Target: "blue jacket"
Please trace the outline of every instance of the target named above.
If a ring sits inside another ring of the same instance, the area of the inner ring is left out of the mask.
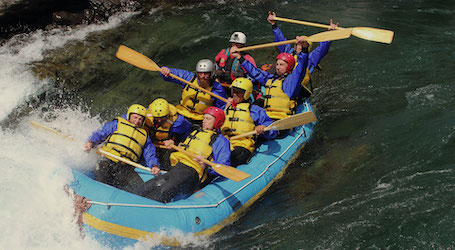
[[[274,122],[266,113],[266,111],[262,108],[258,106],[253,104],[250,109],[250,115],[254,122],[256,126],[261,125],[268,126]],[[262,135],[268,140],[272,139],[277,135],[277,131],[275,130],[268,130],[270,131],[265,131]]]
[[[171,73],[184,79],[188,81],[191,81],[195,75],[195,73],[186,70],[180,69],[170,68],[170,73]],[[220,96],[224,98],[227,98],[226,94],[223,87],[222,86],[219,82],[215,81],[213,81],[212,90],[211,92]],[[166,77],[160,73],[160,75],[164,80],[178,84],[181,84],[184,89],[186,85],[187,84],[171,77]],[[225,102],[217,98],[213,97],[212,98],[213,102],[214,101],[216,107],[221,108],[219,109],[224,109],[225,105]]]
[[[295,99],[299,96],[302,85],[300,84],[304,78],[306,69],[308,62],[308,53],[304,53],[300,52],[297,56],[297,65],[294,69],[285,79],[283,83],[283,90],[291,99]],[[247,72],[247,74],[255,80],[261,83],[261,85],[265,85],[269,79],[276,77],[275,74],[271,74],[256,67],[248,61],[241,57],[240,59],[241,65]]]
[[[325,41],[327,42],[323,42],[319,43],[318,47],[311,52],[310,51],[308,61],[308,65],[307,67],[310,73],[314,73],[313,72],[315,68],[320,62],[327,53],[329,49],[331,42],[332,41]],[[279,27],[277,27],[273,29],[274,36],[275,38],[275,42],[285,41],[287,40],[284,36],[282,32]],[[281,54],[283,52],[291,54],[294,52],[294,48],[289,44],[285,44],[287,45],[283,45],[277,46]]]
[[[105,141],[109,135],[110,135],[117,130],[118,121],[117,120],[113,120],[113,121],[105,123],[102,127],[92,133],[88,140],[92,142],[94,146],[95,146]],[[156,150],[153,144],[148,136],[146,142],[144,146],[142,155],[146,162],[146,165],[150,168],[151,168],[156,165],[156,166],[160,167],[159,161],[156,156]]]
[[[184,116],[180,115],[178,115],[178,117],[173,124],[169,131],[170,135],[173,136],[174,136],[180,139],[184,139],[190,134],[192,125]]]
[[[231,164],[230,160],[231,154],[230,146],[231,148],[230,142],[227,138],[220,134],[219,134],[212,145],[212,152],[213,162],[229,166]],[[212,168],[208,168],[208,173],[215,176],[220,176],[219,174],[215,172]]]

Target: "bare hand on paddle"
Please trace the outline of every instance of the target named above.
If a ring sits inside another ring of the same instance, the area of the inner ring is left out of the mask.
[[[87,152],[90,152],[91,148],[93,148],[93,143],[91,141],[87,142],[84,146],[84,150]]]
[[[304,36],[297,36],[296,39],[297,39],[296,46],[296,51],[298,52],[302,51],[302,48],[307,48],[309,47],[309,43],[306,41],[306,37]]]
[[[267,20],[271,25],[275,25],[276,21],[275,22],[276,13],[274,12],[269,11],[268,13],[268,17]]]
[[[169,77],[170,73],[170,69],[164,66],[163,65],[160,69],[160,73],[166,77]]]
[[[241,57],[241,55],[239,51],[238,52],[238,47],[234,45],[234,46],[231,47],[231,56],[236,57],[238,59],[242,58]]]
[[[257,134],[261,134],[264,133],[266,126],[264,125],[258,125],[260,126],[256,126],[255,129],[257,133]]]
[[[329,26],[328,30],[335,30],[339,25],[339,23],[334,24],[332,19],[330,19],[330,28]]]
[[[173,140],[172,139],[168,139],[168,140],[163,141],[164,146],[168,149],[172,149],[171,146],[172,145],[174,145],[175,144]]]

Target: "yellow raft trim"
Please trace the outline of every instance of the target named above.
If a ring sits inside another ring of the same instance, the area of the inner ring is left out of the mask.
[[[87,225],[104,232],[115,235],[136,240],[142,240],[144,241],[148,239],[159,240],[162,245],[171,246],[180,246],[180,244],[176,237],[162,235],[160,234],[137,229],[124,226],[101,220],[87,213],[83,213],[83,222]],[[304,143],[297,152],[280,172],[275,177],[271,182],[249,200],[240,208],[225,219],[212,227],[203,231],[191,233],[196,236],[201,235],[212,235],[216,233],[229,223],[232,223],[239,219],[243,213],[269,189],[271,185],[283,176],[285,171],[290,164],[293,163],[300,153],[301,149],[306,145]]]

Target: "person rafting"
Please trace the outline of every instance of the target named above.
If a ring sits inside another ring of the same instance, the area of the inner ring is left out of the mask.
[[[202,128],[197,128],[191,132],[189,136],[179,145],[185,150],[197,154],[199,158],[193,159],[187,155],[181,152],[176,152],[172,153],[170,158],[172,166],[168,172],[152,179],[145,183],[145,190],[139,195],[165,203],[170,201],[177,196],[190,196],[200,185],[206,181],[209,176],[217,176],[218,174],[210,168],[207,168],[205,164],[200,160],[204,158],[223,165],[230,165],[230,157],[231,153],[229,140],[219,133],[219,128],[223,125],[225,118],[224,111],[216,107],[210,106],[203,113],[204,118],[202,124]],[[165,142],[168,148],[174,143],[171,139]]]
[[[315,49],[311,51],[312,44],[310,41],[308,50],[310,51],[308,58],[308,63],[305,76],[302,82],[302,92],[301,94],[305,97],[309,97],[312,93],[311,75],[316,68],[320,69],[319,64],[321,60],[325,57],[328,52],[329,48],[331,44],[331,41],[327,41],[319,43]],[[271,24],[274,36],[276,42],[286,41],[287,40],[284,36],[281,30],[276,23],[275,18],[277,13],[269,11],[267,21]],[[277,46],[279,51],[282,53],[288,53],[294,56],[297,61],[296,55],[301,51],[295,50],[289,43],[284,45]],[[334,24],[332,19],[330,19],[330,26],[329,30],[333,30],[337,28],[339,23]]]
[[[84,146],[86,151],[90,151],[94,147],[103,142],[102,150],[128,160],[135,162],[139,162],[142,156],[145,160],[146,164],[151,170],[154,175],[160,174],[160,165],[156,155],[156,150],[147,133],[143,127],[146,115],[146,110],[144,106],[137,104],[132,104],[127,111],[127,119],[119,117],[110,122],[105,123],[101,128],[93,132]],[[134,171],[134,167],[123,163],[116,159],[107,156],[101,158],[98,162],[95,172],[95,178],[96,180],[107,184],[130,192],[134,190],[144,183],[140,176]]]
[[[172,151],[164,147],[164,141],[171,139],[177,142],[183,141],[188,136],[191,131],[192,125],[185,117],[177,113],[177,109],[174,105],[170,104],[163,98],[156,98],[148,107],[144,128],[148,131],[148,134],[156,148],[157,155],[161,165],[161,169],[165,170],[169,170],[170,166],[169,158]]]
[[[221,133],[229,138],[231,143],[231,164],[234,168],[241,164],[245,164],[250,158],[255,148],[255,140],[253,136],[250,136],[237,139],[231,139],[232,136],[239,135],[255,130],[258,135],[263,135],[265,139],[273,139],[278,132],[271,130],[264,132],[265,127],[273,123],[273,121],[266,113],[264,109],[251,103],[250,98],[253,88],[253,83],[248,78],[239,77],[234,80],[231,85],[232,93],[232,98],[229,98],[225,109],[226,119],[221,129]]]
[[[186,117],[191,123],[200,125],[204,117],[203,113],[206,108],[210,106],[215,106],[224,110],[225,102],[187,84],[170,77],[170,73],[182,78],[203,88],[223,98],[226,98],[226,94],[221,84],[214,79],[214,74],[215,68],[213,62],[208,59],[201,59],[196,65],[196,73],[181,69],[168,68],[163,66],[160,70],[160,74],[164,80],[182,85],[183,90],[182,94],[182,98],[180,102],[176,107],[178,113]]]
[[[297,36],[296,50],[300,51],[297,55],[298,64],[294,68],[296,60],[290,53],[280,53],[276,58],[276,69],[274,74],[262,70],[256,67],[248,61],[238,52],[236,47],[232,48],[231,54],[241,62],[241,66],[246,70],[248,75],[265,87],[265,92],[263,96],[264,100],[264,108],[268,116],[275,120],[281,119],[289,116],[295,113],[296,100],[299,96],[302,87],[301,83],[305,75],[305,71],[308,61],[308,43],[303,36]]]
[[[230,53],[233,46],[240,48],[246,45],[247,39],[245,34],[237,31],[233,33],[230,37],[229,41],[230,45],[228,48],[223,49],[219,52],[215,58],[217,68],[216,73],[217,77],[222,85],[225,87],[225,91],[230,94],[229,86],[236,77],[246,77],[246,71],[241,67],[239,62],[237,58],[233,57]],[[242,53],[246,60],[250,61],[253,65],[257,66],[256,65],[254,58],[248,53]]]

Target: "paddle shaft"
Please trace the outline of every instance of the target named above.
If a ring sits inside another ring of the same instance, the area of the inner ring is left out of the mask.
[[[171,148],[178,151],[183,153],[193,158],[195,158],[199,155],[194,154],[179,147],[174,145],[170,145]],[[201,161],[213,167],[217,164],[207,160],[207,159],[202,158]]]
[[[152,71],[160,71],[161,69],[155,62],[146,56],[134,50],[123,45],[120,45],[117,51],[116,56],[118,58],[141,69]],[[191,86],[212,96],[225,102],[228,100],[224,98],[205,89],[171,73],[168,75]]]
[[[238,182],[250,177],[250,175],[244,172],[233,167],[215,163],[211,162],[206,159],[202,158],[201,161],[211,166],[214,171],[223,176],[234,181]],[[193,158],[195,158],[199,156],[174,145],[171,145],[171,149],[172,148],[189,156]]]
[[[216,94],[211,92],[211,91],[205,89],[196,84],[194,84],[182,78],[171,73],[170,72],[169,76],[185,83],[192,87],[204,92],[216,98],[221,100],[226,103],[229,101],[227,99]]]
[[[152,172],[152,170],[151,169],[146,167],[142,165],[129,160],[113,154],[105,151],[101,149],[98,149],[97,152],[105,156],[108,156],[115,159],[120,161],[137,168],[150,172]]]
[[[352,35],[362,39],[372,41],[390,44],[393,40],[394,32],[390,30],[381,29],[368,27],[352,27]],[[298,24],[309,26],[324,28],[329,28],[332,26],[323,24],[315,23],[279,17],[275,17],[274,20],[281,21]],[[345,29],[347,28],[337,27],[334,29],[341,30]]]
[[[45,126],[32,121],[29,122],[35,127],[41,128],[53,133],[59,136],[69,140],[74,141],[74,140],[71,136],[67,135],[64,134],[56,130]]]
[[[308,111],[306,112],[287,117],[280,120],[278,120],[274,122],[265,128],[264,131],[275,130],[280,130],[289,129],[302,125],[316,121],[317,119],[313,112],[312,111]],[[237,139],[252,135],[257,134],[256,130],[254,130],[243,134],[234,136],[229,138],[231,140]]]
[[[347,38],[351,36],[352,28],[347,28],[349,29],[344,29],[336,31],[328,31],[317,33],[305,38],[306,41],[311,42],[317,42],[330,41],[343,39]],[[296,43],[298,39],[293,39],[291,40],[283,41],[263,44],[239,48],[238,51],[242,51],[254,49],[255,49],[278,46],[287,44]]]
[[[118,160],[128,164],[135,167],[151,172],[151,169],[148,168],[139,164],[112,154],[103,150],[99,149],[96,151],[104,155],[107,155]],[[37,123],[32,121],[29,122],[35,127],[38,127],[44,129],[57,135],[61,137],[69,140],[74,141],[74,140],[71,136],[61,133],[56,130],[43,125]]]
[[[281,21],[298,24],[309,26],[324,28],[328,28],[327,29],[331,27],[330,25],[321,24],[317,23],[315,23],[304,21],[290,19],[286,18],[276,17],[273,19],[276,21]],[[342,29],[344,28],[338,27],[335,28],[338,29]]]

